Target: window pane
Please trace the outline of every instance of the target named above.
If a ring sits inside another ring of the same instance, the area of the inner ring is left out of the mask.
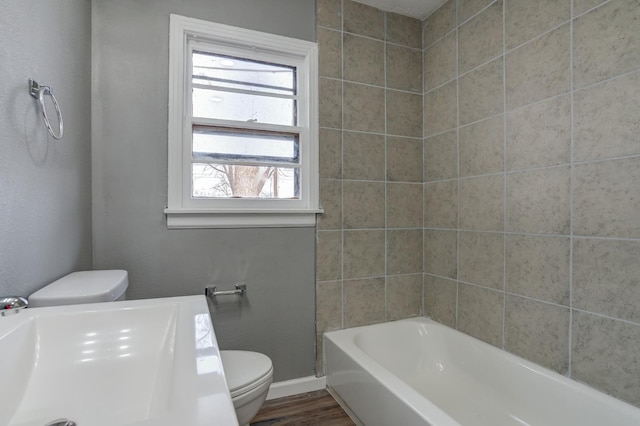
[[[244,122],[255,122],[282,125],[296,125],[296,101],[291,99],[271,97],[198,88],[194,87],[192,92],[193,104],[193,117],[199,117],[239,121]]]
[[[297,164],[299,160],[299,136],[294,134],[212,127],[194,126],[193,131],[193,159],[211,158],[231,160],[240,160],[270,162],[284,162]]]
[[[200,84],[279,94],[284,95],[296,95],[296,68],[277,64],[249,60],[241,58],[198,51],[194,51],[192,56],[193,70],[193,82]]]
[[[192,198],[259,198],[282,199],[299,199],[299,170],[292,168],[248,166],[228,164],[217,164],[193,163],[192,168]]]

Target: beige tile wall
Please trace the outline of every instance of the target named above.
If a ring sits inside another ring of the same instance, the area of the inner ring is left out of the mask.
[[[424,314],[490,343],[640,406],[640,8],[637,0],[562,0],[534,2],[525,0],[451,0],[424,22],[424,226]]]
[[[318,373],[322,375],[321,336],[326,331],[421,315],[423,280],[423,115],[422,26],[419,20],[384,11],[349,0],[317,0],[317,9],[320,74],[320,154],[321,200],[325,213],[319,216],[317,236],[317,291],[316,303],[318,354]]]

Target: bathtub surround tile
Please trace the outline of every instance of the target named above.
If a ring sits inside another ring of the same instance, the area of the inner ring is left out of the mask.
[[[457,77],[457,32],[451,32],[425,50],[424,55],[424,90],[430,90]]]
[[[343,171],[344,179],[365,180],[384,180],[385,160],[385,139],[383,135],[355,132],[343,132]]]
[[[320,201],[324,211],[324,213],[317,216],[317,221],[318,229],[323,230],[338,229],[342,229],[342,182],[338,180],[330,180],[320,179]]]
[[[462,76],[458,79],[459,83],[459,92],[460,124],[464,125],[504,112],[503,61],[501,57]]]
[[[457,257],[458,235],[458,231],[432,230],[425,229],[424,234],[424,272],[426,273],[454,279],[457,277]]]
[[[383,119],[385,108],[385,96],[384,89],[376,87],[344,82],[344,130],[351,130],[378,133],[384,133],[385,128]]]
[[[578,238],[574,239],[573,258],[574,271],[573,276],[573,304],[575,308],[640,323],[640,310],[635,302],[640,299],[640,240],[599,240]]]
[[[317,14],[316,16],[318,25],[334,29],[341,30],[342,28],[342,0],[316,0],[316,8]]]
[[[505,334],[505,346],[506,350],[564,375],[568,372],[569,362],[569,309],[532,300],[525,299],[515,296],[507,296],[506,303]]]
[[[342,231],[317,231],[316,244],[316,276],[319,281],[327,281],[342,279]]]
[[[567,306],[569,305],[570,248],[570,239],[566,237],[517,235],[506,235],[506,291],[532,298]]]
[[[316,288],[316,331],[321,332],[334,330],[338,330],[342,328],[342,281],[331,281],[329,282],[318,282]]]
[[[640,325],[633,324],[593,315],[584,312],[576,311],[573,315],[572,346],[572,378],[585,383],[613,396],[640,407]]]
[[[460,176],[463,177],[502,172],[504,169],[504,119],[502,115],[494,117],[459,129],[459,134]]]
[[[507,110],[511,110],[525,105],[557,95],[568,92],[569,88],[570,61],[569,48],[570,37],[568,24],[520,47],[506,56],[506,96]]]
[[[424,223],[426,228],[437,228],[452,229],[457,226],[458,208],[458,182],[454,180],[429,183],[425,184],[424,209]]]
[[[424,95],[424,121],[425,125],[424,136],[431,136],[457,127],[457,88],[456,81],[452,81]]]
[[[422,124],[422,95],[392,90],[386,90],[386,132],[391,135],[414,137],[421,137],[423,133]]]
[[[490,4],[491,4],[493,0],[460,0],[459,3],[458,19],[458,23],[461,24]]]
[[[316,334],[316,360],[315,364],[316,374],[317,377],[321,377],[325,375],[324,367],[323,346],[323,339],[324,333],[320,332]]]
[[[574,96],[575,133],[574,150],[574,161],[581,161],[619,157],[640,154],[640,145],[638,137],[640,131],[640,72],[610,80],[577,92]]]
[[[322,128],[319,131],[319,152],[320,156],[319,161],[319,172],[320,178],[331,179],[340,179],[342,176],[342,132],[338,130]]]
[[[574,235],[631,238],[640,238],[640,170],[640,158],[636,157],[577,165],[574,169],[573,190]]]
[[[458,35],[459,51],[458,55],[459,61],[459,73],[464,73],[502,54],[503,44],[503,4],[501,0],[496,2],[459,28]]]
[[[458,313],[457,326],[459,330],[494,346],[502,347],[502,331],[503,313],[504,293],[493,290],[466,284],[460,283],[458,291]]]
[[[448,0],[446,3],[424,20],[423,27],[423,48],[429,46],[456,27],[456,0]]]
[[[573,0],[574,4],[573,9],[574,17],[605,2],[609,0]]]
[[[361,83],[370,84],[378,86],[382,86],[384,81],[384,56],[385,46],[383,42],[350,34],[344,34],[343,42],[344,56],[344,76],[345,80]]]
[[[384,278],[372,278],[374,279],[352,280],[344,281],[344,294],[345,302],[344,319],[346,328],[367,325],[385,321],[385,282]]]
[[[342,78],[342,32],[325,29],[320,27],[317,30],[319,56],[318,59],[319,75],[325,77],[338,78]]]
[[[343,265],[345,278],[355,278],[375,276],[380,276],[384,275],[385,270],[385,232],[381,230],[365,230],[361,231],[344,231],[344,261]]]
[[[420,183],[387,183],[386,187],[387,207],[387,228],[422,228],[423,224],[422,220],[423,200],[423,185]]]
[[[423,182],[423,143],[422,139],[414,139],[388,136],[386,143],[386,163],[387,181],[412,182]]]
[[[504,226],[504,175],[492,175],[459,180],[460,187],[459,204],[459,228],[465,230],[488,231],[502,231]]]
[[[350,0],[343,0],[344,22],[343,20],[344,31],[369,37],[382,40],[384,37],[385,28],[384,27],[384,12],[376,8]]]
[[[500,290],[504,289],[504,235],[500,234],[467,232],[459,232],[459,241],[458,279],[467,282]]]
[[[505,0],[505,28],[506,48],[511,49],[569,20],[571,11],[571,0],[540,0],[536,1],[524,0]]]
[[[342,82],[338,80],[323,78],[319,78],[319,123],[321,127],[326,127],[338,129],[342,128]]]
[[[386,49],[386,85],[388,88],[413,92],[422,93],[422,51],[406,47],[387,44]]]
[[[387,268],[386,274],[390,275],[395,274],[409,274],[422,272],[423,258],[423,229],[403,229],[393,230],[389,229],[387,232],[387,256],[386,260]]]
[[[506,129],[507,133],[507,170],[516,170],[565,164],[570,163],[571,131],[571,108],[569,96],[560,96],[507,113]]]
[[[575,87],[579,88],[628,72],[640,69],[640,10],[637,0],[616,0],[577,18],[574,23],[573,49],[574,81]]]
[[[344,229],[357,229],[384,228],[385,224],[385,207],[384,203],[385,195],[385,184],[376,182],[348,181],[343,181],[343,189]]]
[[[453,280],[446,279],[429,275],[424,275],[424,298],[423,302],[424,308],[424,314],[432,319],[452,328],[456,328],[457,282]]]
[[[510,174],[507,175],[507,231],[517,232],[569,235],[570,211],[570,167],[556,167],[547,169],[541,169]]]
[[[390,276],[386,278],[387,294],[386,318],[388,321],[420,316],[422,312],[422,296],[423,278],[421,273],[419,274]]]
[[[419,49],[422,47],[422,24],[420,20],[396,13],[388,12],[386,14],[386,40],[389,42]]]
[[[439,180],[453,179],[458,177],[458,156],[457,133],[455,130],[425,139],[424,144],[424,157],[423,161],[424,167],[424,176],[425,182],[429,182]]]

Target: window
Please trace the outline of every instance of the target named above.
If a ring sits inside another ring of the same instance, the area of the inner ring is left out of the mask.
[[[321,212],[318,203],[317,68],[317,47],[315,43],[238,28],[171,14],[170,25],[169,119],[168,134],[169,157],[167,223],[170,228],[270,226],[312,226],[315,222],[315,214]]]

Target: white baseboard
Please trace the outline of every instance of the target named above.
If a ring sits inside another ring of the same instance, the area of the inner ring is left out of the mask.
[[[273,383],[271,385],[266,399],[268,400],[295,395],[324,389],[326,388],[326,377],[307,376],[307,377],[300,378]]]

